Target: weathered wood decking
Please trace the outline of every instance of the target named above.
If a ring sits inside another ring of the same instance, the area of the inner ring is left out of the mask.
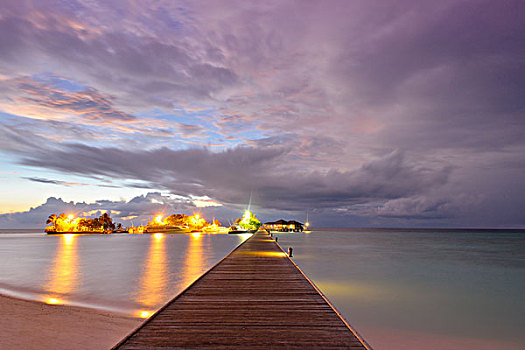
[[[188,288],[176,297],[127,337],[117,344],[114,349],[157,349],[176,348],[243,349],[294,348],[324,348],[369,349],[306,277],[271,238],[267,233],[259,231],[215,266]]]

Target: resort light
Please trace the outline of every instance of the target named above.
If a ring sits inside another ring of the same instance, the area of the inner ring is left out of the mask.
[[[306,228],[307,227],[311,224],[307,221],[306,223],[305,223]]]
[[[141,311],[139,315],[142,318],[148,318],[150,316],[150,312],[146,311]]]

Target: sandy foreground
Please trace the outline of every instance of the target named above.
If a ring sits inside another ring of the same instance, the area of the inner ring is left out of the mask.
[[[143,319],[132,318],[113,313],[86,308],[57,305],[53,306],[33,301],[28,301],[0,295],[0,349],[4,350],[11,349],[109,349],[141,323]],[[491,339],[481,339],[431,335],[398,330],[391,330],[363,327],[360,331],[375,349],[410,350],[429,349],[452,350],[474,349],[481,350],[505,349],[512,350],[524,349],[519,342]]]
[[[109,349],[121,339],[139,325],[144,320],[123,316],[108,312],[84,308],[59,305],[55,306],[33,301],[22,300],[0,295],[0,344],[2,349]]]

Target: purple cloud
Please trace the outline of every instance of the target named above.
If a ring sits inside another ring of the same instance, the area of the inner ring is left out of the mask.
[[[45,158],[44,154],[35,153],[25,158],[22,164],[87,176],[100,176],[139,180],[150,183],[152,188],[163,188],[179,195],[187,195],[208,196],[222,203],[233,204],[241,203],[250,192],[255,192],[263,205],[269,209],[294,210],[304,210],[308,208],[340,208],[369,202],[378,203],[388,200],[423,194],[446,184],[451,172],[451,167],[434,170],[410,166],[401,152],[393,152],[380,159],[368,163],[354,171],[305,172],[300,168],[290,165],[286,149],[281,148],[269,149],[260,149],[240,147],[221,152],[212,152],[206,149],[192,149],[175,151],[164,148],[148,151],[131,152],[113,148],[98,148],[72,144],[60,151],[55,150],[53,159]]]
[[[48,179],[44,178],[26,177],[21,177],[24,179],[35,182],[41,183],[58,185],[71,186],[86,186],[89,185],[85,183],[71,182],[60,180]]]
[[[521,1],[382,1],[368,2],[332,1],[305,1],[299,6],[293,1],[262,2],[222,1],[175,4],[167,1],[134,3],[121,7],[112,2],[88,5],[74,2],[64,7],[43,0],[36,3],[3,2],[0,9],[0,111],[12,115],[13,121],[2,121],[0,150],[27,166],[86,176],[102,176],[128,179],[131,184],[165,189],[181,196],[205,195],[230,206],[241,205],[250,191],[255,191],[262,206],[270,210],[302,211],[315,208],[338,222],[366,224],[524,225],[522,216],[515,208],[523,207],[525,148],[522,88],[525,78],[522,48],[525,44],[525,12]],[[82,85],[83,89],[70,89],[37,80],[46,73]],[[79,117],[78,123],[57,118],[64,113]],[[54,126],[64,131],[62,140],[52,132]],[[191,145],[211,145],[207,149]]]
[[[93,89],[86,89],[79,91],[68,91],[40,81],[25,78],[27,79],[17,79],[18,90],[26,94],[22,97],[20,102],[26,104],[33,104],[60,112],[69,113],[91,120],[103,122],[120,121],[134,121],[136,117],[115,109],[113,106],[114,102],[110,96],[105,96],[99,92]]]

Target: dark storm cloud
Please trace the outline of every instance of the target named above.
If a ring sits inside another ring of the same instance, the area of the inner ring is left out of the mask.
[[[234,173],[238,181],[237,187],[247,190],[250,186],[251,174],[262,171],[285,152],[284,150],[261,150],[245,147],[241,147],[215,153],[205,149],[191,149],[174,151],[167,148],[162,148],[149,151],[129,151],[113,148],[99,148],[76,144],[66,145],[62,151],[58,151],[52,159],[45,159],[45,153],[38,155],[28,155],[22,162],[27,165],[43,167],[85,175],[89,174],[93,175],[116,176],[133,179],[163,183],[177,183],[176,187],[197,191],[199,195],[206,191],[205,181],[220,184],[225,187],[230,184],[229,176]]]
[[[165,188],[175,194],[186,195],[206,195],[219,202],[232,204],[241,203],[250,192],[256,192],[263,206],[270,209],[301,210],[314,207],[321,208],[346,207],[371,201],[375,203],[422,194],[447,183],[451,168],[433,170],[411,166],[406,162],[402,153],[394,152],[382,158],[368,163],[354,171],[308,172],[288,165],[286,149],[261,149],[240,147],[221,152],[212,152],[206,149],[191,149],[175,151],[164,148],[150,151],[132,152],[111,148],[98,148],[73,144],[60,151],[55,151],[52,160],[43,155],[33,154],[24,158],[23,164],[51,169],[63,172],[89,176],[100,175],[110,177],[134,179],[151,183],[152,187]]]

